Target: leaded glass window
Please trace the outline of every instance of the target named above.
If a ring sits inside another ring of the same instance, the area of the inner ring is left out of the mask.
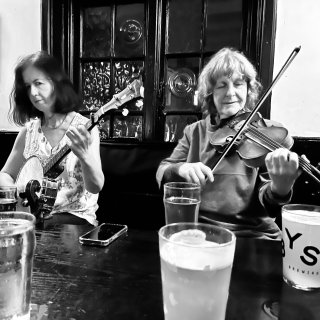
[[[154,137],[167,142],[175,142],[181,137],[185,126],[202,118],[201,107],[198,102],[197,83],[199,72],[211,55],[224,46],[241,47],[243,16],[243,0],[161,0],[158,7],[148,0],[134,1],[89,1],[81,0],[80,11],[81,15],[80,24],[80,87],[83,98],[83,113],[93,112],[109,102],[114,95],[124,90],[131,81],[144,71],[154,83],[149,84],[149,90],[146,97],[127,102],[125,107],[130,111],[127,117],[116,111],[105,118],[100,125],[101,139],[128,139],[142,141],[147,137]],[[151,29],[152,19],[157,23]],[[145,101],[150,102],[147,108]]]
[[[196,0],[166,0],[166,31],[164,39],[165,44],[163,58],[164,56],[164,76],[165,74],[163,101],[163,113],[164,119],[163,123],[164,141],[171,142],[177,141],[182,135],[184,127],[189,124],[202,118],[201,107],[198,102],[197,87],[197,79],[200,71],[209,57],[224,46],[234,47],[240,49],[241,47],[242,23],[242,0],[206,0],[202,1]]]
[[[96,111],[109,102],[115,94],[122,92],[133,80],[140,77],[145,64],[145,3],[136,3],[120,4],[110,1],[105,1],[106,5],[90,6],[89,0],[87,5],[81,8],[81,22],[80,65],[80,85],[83,101],[83,110],[81,110],[84,114]],[[129,115],[125,116],[121,114],[120,110],[116,110],[101,121],[100,126],[101,140],[123,138],[135,139],[141,141],[143,137],[143,128],[144,100],[140,97],[136,97],[130,101],[126,102],[125,108],[129,110]]]

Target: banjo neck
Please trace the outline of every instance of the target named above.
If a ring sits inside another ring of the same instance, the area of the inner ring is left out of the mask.
[[[141,80],[137,79],[130,84],[122,91],[114,96],[108,103],[104,105],[94,114],[92,114],[90,120],[85,124],[86,130],[91,131],[107,113],[111,110],[119,109],[123,104],[133,99],[141,96],[142,94],[140,93],[142,86]],[[70,147],[66,143],[59,151],[47,160],[43,166],[43,170],[44,176],[54,168],[52,167],[58,166],[61,162],[71,151]],[[128,110],[124,108],[122,113],[125,117],[128,113]]]

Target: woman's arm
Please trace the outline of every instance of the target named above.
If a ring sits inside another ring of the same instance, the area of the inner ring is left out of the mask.
[[[10,154],[8,157],[6,162],[0,173],[0,185],[5,186],[14,185],[16,179],[20,169],[24,163],[25,159],[23,153],[25,146],[26,128],[23,128],[18,134]]]
[[[200,185],[206,185],[206,179],[212,182],[214,179],[212,171],[208,166],[199,161],[195,162],[187,162],[188,155],[190,150],[191,141],[195,144],[200,144],[200,141],[194,141],[190,132],[190,127],[185,127],[183,137],[179,140],[178,144],[172,153],[170,157],[162,161],[159,166],[156,174],[156,178],[160,188],[162,184],[168,181],[186,181],[196,183]]]
[[[81,125],[77,128],[71,126],[68,131],[67,135],[70,140],[70,147],[73,152],[79,159],[81,164],[85,186],[86,190],[92,193],[96,193],[100,192],[104,184],[104,175],[102,169],[100,154],[100,141],[99,132],[96,127],[89,133],[85,126]]]

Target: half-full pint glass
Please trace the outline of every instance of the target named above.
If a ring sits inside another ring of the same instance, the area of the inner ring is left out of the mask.
[[[0,319],[6,319],[25,320],[30,319],[31,276],[32,276],[33,255],[35,246],[35,235],[34,231],[35,217],[30,214],[22,212],[0,212]]]
[[[298,289],[309,290],[320,288],[320,207],[311,205],[291,204],[282,207],[282,235],[283,277],[286,283]]]
[[[1,186],[0,189],[0,211],[14,211],[16,210],[17,198],[17,190],[16,186]]]
[[[228,297],[231,273],[233,262],[236,239],[234,234],[229,230],[208,224],[196,223],[177,223],[164,226],[159,231],[159,245],[161,264],[162,288],[163,293],[164,313],[166,320],[224,320],[225,316]]]
[[[198,217],[200,202],[200,196],[201,188],[198,184],[186,182],[169,182],[164,184],[164,198],[163,198],[165,210],[165,216],[166,224],[174,223],[179,222],[198,222]]]

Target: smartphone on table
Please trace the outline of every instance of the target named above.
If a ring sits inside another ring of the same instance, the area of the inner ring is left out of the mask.
[[[102,224],[96,227],[95,228],[79,237],[79,242],[84,245],[103,246],[107,246],[123,234],[127,232],[128,228],[127,225],[117,224],[106,223],[102,223]]]

